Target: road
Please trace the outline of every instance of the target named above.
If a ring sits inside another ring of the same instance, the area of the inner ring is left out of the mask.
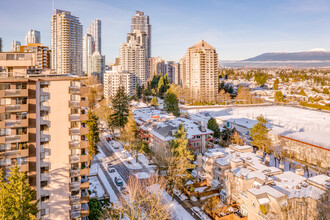
[[[124,181],[127,183],[129,176],[134,174],[134,172],[127,168],[123,162],[118,157],[110,147],[106,147],[109,145],[103,137],[101,137],[100,140],[99,147],[110,160],[110,161],[113,165]],[[192,208],[189,203],[181,201],[179,197],[175,195],[174,194],[174,199],[192,216],[197,220],[201,219],[193,213],[191,209]],[[102,162],[98,160],[97,162],[100,166],[102,170],[105,174],[111,186],[114,190],[117,196],[120,197],[122,196],[117,187],[113,182],[107,171],[101,163]],[[140,163],[141,164],[143,168],[138,171],[146,171],[148,170],[144,165]]]

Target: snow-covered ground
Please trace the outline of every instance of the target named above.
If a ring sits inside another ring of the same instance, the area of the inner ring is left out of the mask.
[[[233,118],[243,117],[253,119],[255,119],[261,114],[265,115],[270,122],[271,123],[297,132],[319,130],[330,132],[330,114],[328,113],[317,111],[298,108],[282,106],[255,106],[253,107],[236,107],[225,108],[203,109],[191,109],[187,111],[191,114],[197,114],[196,116],[192,115],[192,117],[207,120],[211,117],[228,118],[232,117]]]
[[[105,191],[102,186],[97,176],[91,176],[89,177],[88,177],[90,185],[89,186],[89,190],[91,191],[90,198],[100,198],[98,199],[104,198]]]
[[[172,200],[172,197],[164,190],[163,189],[161,193],[164,200],[164,202],[168,203],[170,206],[170,207],[172,214],[173,219],[180,220],[193,220],[194,218],[179,204],[176,200]],[[148,191],[152,193],[153,192],[160,190],[158,184],[156,184],[148,187]]]

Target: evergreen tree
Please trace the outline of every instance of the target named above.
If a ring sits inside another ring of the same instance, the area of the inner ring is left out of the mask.
[[[183,124],[181,123],[179,127],[175,136],[175,139],[171,141],[169,147],[171,155],[167,159],[168,162],[167,167],[166,178],[168,182],[168,188],[171,193],[173,198],[174,190],[175,188],[183,190],[187,181],[191,178],[191,174],[187,170],[192,169],[196,166],[190,162],[193,161],[194,157],[190,150],[187,149],[188,140],[186,137],[186,132]]]
[[[39,211],[37,207],[38,202],[35,201],[36,194],[34,190],[32,190],[29,184],[25,173],[19,171],[19,167],[17,165],[11,169],[11,174],[7,184],[1,176],[0,179],[0,218],[5,220],[8,219],[19,219],[23,220],[28,219],[35,220],[36,216]]]
[[[274,97],[275,101],[279,102],[283,102],[284,100],[284,99],[283,95],[281,91],[277,91],[276,90],[275,95]]]
[[[91,161],[98,152],[97,147],[98,142],[100,141],[99,134],[98,122],[99,118],[90,110],[89,109],[88,116],[89,118],[86,123],[88,127],[89,133],[86,135],[89,143],[88,150],[88,154]]]
[[[275,81],[274,80],[273,88],[274,90],[278,90],[279,83],[279,79],[277,77]]]
[[[100,215],[101,217],[102,211],[102,206],[101,202],[97,199],[95,198],[93,198],[89,200],[88,204],[90,212],[89,217],[89,219],[93,220],[94,219],[99,219]]]
[[[299,95],[304,96],[306,96],[306,94],[304,90],[302,88],[299,93]]]
[[[220,138],[220,130],[219,125],[218,125],[216,120],[212,117],[208,120],[207,128],[213,131],[214,131],[214,137],[219,138]]]
[[[243,143],[243,141],[239,134],[236,130],[237,129],[234,129],[231,139],[231,143],[233,144],[242,145]]]
[[[153,97],[151,100],[150,104],[153,106],[156,106],[154,107],[158,106],[158,101],[157,97]]]
[[[250,131],[250,135],[253,141],[250,143],[254,146],[256,146],[260,149],[263,149],[266,153],[270,153],[272,146],[271,148],[271,144],[272,144],[270,139],[268,136],[270,129],[267,128],[267,118],[266,118],[262,115],[261,115],[257,117],[258,122],[248,131]]]
[[[158,90],[158,95],[161,96],[163,95],[165,91],[165,87],[163,77],[160,77],[160,81],[159,79],[157,90]]]
[[[126,150],[136,157],[136,161],[138,159],[137,156],[142,147],[142,145],[141,141],[138,137],[139,133],[138,131],[138,127],[134,119],[134,116],[132,112],[130,110],[127,122],[124,128],[120,138],[124,143],[124,146]]]
[[[167,92],[165,96],[164,103],[164,108],[168,113],[172,113],[176,116],[179,116],[180,114],[180,110],[178,104],[179,102],[177,97],[174,93],[170,92]]]
[[[120,86],[115,96],[113,97],[112,102],[112,106],[113,114],[110,115],[109,120],[109,127],[118,128],[123,128],[127,121],[127,119],[129,111],[129,98],[127,95],[123,86]]]

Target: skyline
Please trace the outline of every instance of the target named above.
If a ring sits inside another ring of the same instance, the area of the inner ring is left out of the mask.
[[[201,40],[205,40],[216,48],[219,55],[219,60],[236,60],[250,58],[266,52],[277,52],[284,51],[288,52],[305,51],[315,48],[321,48],[330,49],[330,31],[327,25],[330,20],[330,3],[325,0],[312,1],[308,0],[300,1],[294,0],[277,2],[256,0],[246,3],[242,1],[230,2],[211,0],[205,1],[202,5],[195,1],[179,1],[155,2],[147,0],[142,2],[124,1],[115,0],[110,2],[103,0],[92,1],[56,0],[53,8],[70,11],[73,15],[78,17],[83,26],[83,35],[96,17],[102,21],[102,43],[103,53],[106,57],[106,64],[110,64],[119,56],[120,46],[125,42],[126,34],[130,32],[130,26],[131,18],[137,10],[142,11],[149,16],[152,27],[152,56],[159,56],[166,60],[173,60],[178,62],[188,47]],[[24,38],[28,30],[33,29],[40,31],[42,44],[50,47],[50,23],[52,12],[52,1],[45,1],[35,0],[27,2],[19,0],[15,1],[1,1],[0,18],[0,24],[3,28],[0,34],[3,40],[4,51],[9,51],[11,42],[15,40],[24,42]],[[38,9],[34,16],[26,16],[26,11],[32,11]]]

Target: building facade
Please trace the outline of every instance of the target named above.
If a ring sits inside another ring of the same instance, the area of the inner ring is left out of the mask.
[[[126,71],[135,75],[136,81],[137,84],[141,85],[145,84],[148,78],[148,64],[146,54],[146,50],[135,40],[129,40],[131,41],[125,43],[121,45],[120,54],[120,67],[121,65],[123,71]]]
[[[52,60],[51,64],[53,69],[55,69],[58,74],[67,74],[82,75],[82,25],[81,25],[78,17],[71,15],[71,12],[62,10],[56,9],[53,13],[51,21],[51,40]]]
[[[149,23],[149,16],[145,15],[144,16],[144,12],[138,11],[136,11],[136,15],[134,16],[132,16],[131,23],[131,33],[137,33],[138,30],[140,34],[145,34],[146,42],[145,46],[144,46],[146,53],[146,57],[149,58],[151,57],[151,26]]]
[[[89,65],[89,57],[93,55],[93,49],[94,45],[93,38],[90,34],[86,34],[83,39],[83,73],[88,75]]]
[[[181,74],[183,81],[183,87],[186,87],[190,89],[191,95],[194,99],[203,102],[210,102],[215,101],[218,91],[218,54],[216,53],[216,49],[206,42],[202,40],[194,45],[188,49],[185,55],[179,63],[182,63]]]
[[[95,19],[92,24],[89,28],[87,32],[87,34],[90,34],[93,38],[93,52],[100,52],[98,53],[102,54],[101,49],[101,20],[97,19]]]
[[[19,41],[12,41],[11,48],[11,52],[16,52],[20,51],[21,42]]]
[[[104,75],[104,96],[106,100],[110,100],[112,98],[111,97],[115,96],[120,86],[123,86],[128,96],[133,96],[135,92],[136,88],[136,78],[134,74],[126,71],[122,71],[120,66],[113,66],[112,65],[111,70],[106,71]]]
[[[103,83],[103,75],[105,71],[105,56],[100,54],[99,52],[94,52],[91,56],[90,54],[88,61],[89,61],[88,68],[87,76],[97,76],[99,82]]]
[[[48,69],[50,68],[51,52],[48,47],[49,46],[42,46],[42,44],[38,43],[29,43],[26,45],[20,46],[20,52],[32,52],[36,53],[36,67],[39,69]]]
[[[26,33],[25,41],[25,45],[32,44],[40,44],[41,42],[41,35],[39,31],[35,30],[31,30],[33,29],[29,30],[27,34]]]
[[[3,41],[1,37],[0,38],[0,52],[3,52]]]
[[[75,77],[56,75],[39,75],[35,77],[24,78],[6,77],[0,79],[0,100],[1,130],[2,134],[0,140],[0,165],[8,176],[10,167],[19,165],[22,172],[26,172],[31,186],[36,190],[37,194],[39,212],[37,218],[44,219],[66,219],[79,218],[84,219],[89,215],[88,200],[88,192],[89,184],[87,179],[89,159],[87,152],[88,143],[86,137],[88,130],[87,126],[82,121],[87,120],[87,100],[83,97],[84,89],[81,85],[80,79]]]

